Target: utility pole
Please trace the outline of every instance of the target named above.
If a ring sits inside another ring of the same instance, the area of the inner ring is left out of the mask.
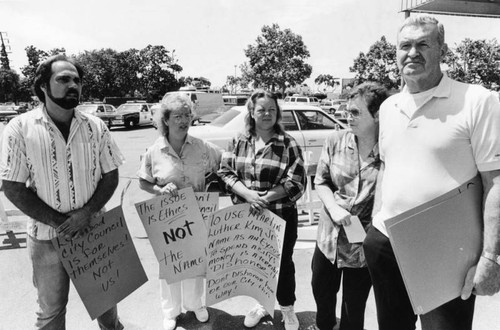
[[[11,53],[6,50],[5,42],[6,43],[10,42],[9,41],[6,37],[7,37],[7,32],[4,32],[0,31],[0,38],[1,42],[0,51],[0,61],[1,67],[5,69],[10,70],[10,65],[7,53]],[[6,46],[10,49],[10,46]],[[5,38],[4,40],[4,36],[5,34]]]

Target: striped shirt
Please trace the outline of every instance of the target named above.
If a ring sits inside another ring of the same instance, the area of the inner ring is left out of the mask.
[[[222,157],[221,168],[218,173],[226,185],[228,190],[239,180],[249,189],[259,191],[265,191],[282,184],[288,196],[270,203],[269,210],[281,217],[282,209],[288,207],[296,207],[295,202],[301,197],[304,192],[306,180],[302,151],[294,139],[288,134],[275,134],[261,150],[255,151],[255,138],[250,134],[240,135],[235,144],[233,152],[225,152]],[[232,198],[234,204],[245,203],[244,199],[233,193]]]
[[[351,214],[358,216],[366,231],[371,225],[371,214],[373,207],[376,180],[381,165],[377,144],[372,150],[366,163],[361,165],[359,160],[357,144],[354,133],[345,130],[332,133],[326,140],[318,164],[314,184],[327,186],[332,190],[335,202]],[[335,224],[331,219],[326,208],[324,206],[320,216],[317,233],[317,244],[320,250],[332,263],[336,262],[339,268],[348,267],[355,268],[366,267],[365,257],[363,252],[362,243],[349,243],[343,227]]]
[[[10,181],[26,183],[28,188],[34,191],[41,200],[54,209],[61,213],[66,213],[83,207],[92,197],[103,174],[118,168],[123,162],[123,157],[102,119],[75,110],[67,142],[43,106],[15,118],[7,125],[3,133],[0,166],[0,179]],[[34,238],[43,240],[50,239],[55,236],[55,229],[31,218],[28,222],[28,234]]]

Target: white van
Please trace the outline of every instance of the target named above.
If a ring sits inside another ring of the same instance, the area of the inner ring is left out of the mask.
[[[162,99],[163,103],[168,96],[177,93],[182,93],[186,95],[190,98],[194,105],[194,116],[193,122],[198,121],[203,121],[203,117],[210,115],[218,114],[223,112],[225,108],[224,105],[222,95],[218,93],[210,93],[198,91],[184,90],[179,91],[167,92]]]

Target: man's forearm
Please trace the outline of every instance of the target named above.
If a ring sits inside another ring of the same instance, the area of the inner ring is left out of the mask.
[[[118,169],[114,170],[102,175],[102,177],[98,184],[96,190],[91,198],[83,207],[93,215],[94,214],[102,209],[110,199],[115,191],[119,181],[119,176]]]
[[[16,182],[4,180],[3,185],[6,197],[21,211],[28,216],[38,221],[53,227],[56,228],[66,220],[67,216],[53,209],[39,198],[33,191],[26,187],[25,183]]]
[[[483,249],[491,253],[500,254],[500,170],[497,171],[483,172],[481,174],[484,192],[484,210],[483,214],[484,220],[484,236]]]

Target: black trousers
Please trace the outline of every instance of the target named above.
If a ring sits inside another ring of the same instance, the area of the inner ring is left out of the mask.
[[[377,310],[379,330],[414,330],[417,317],[414,313],[391,245],[389,239],[374,227],[370,227],[363,245],[373,285]],[[459,297],[421,316],[422,330],[468,330],[472,329],[475,296],[473,295],[467,300],[463,300]]]
[[[317,327],[321,330],[332,330],[336,323],[336,310],[337,294],[339,290],[342,276],[342,302],[341,309],[340,330],[364,330],[364,318],[366,302],[368,297],[371,286],[371,280],[367,268],[338,268],[336,264],[327,259],[317,246],[316,247],[313,255],[312,264],[312,288],[317,307],[316,320]]]
[[[286,208],[282,210],[283,212],[283,218],[286,222],[282,253],[282,257],[280,265],[280,270],[277,287],[277,299],[280,306],[286,306],[293,305],[296,300],[295,291],[296,287],[295,276],[295,269],[293,259],[293,251],[298,235],[298,214],[296,208]]]

